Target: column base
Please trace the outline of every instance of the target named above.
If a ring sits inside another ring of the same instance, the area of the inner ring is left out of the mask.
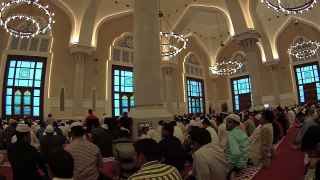
[[[158,123],[160,120],[169,121],[173,119],[173,115],[170,113],[168,111],[165,107],[161,106],[151,106],[149,107],[140,107],[132,108],[128,114],[128,116],[132,118],[133,119],[132,136],[134,141],[138,140],[138,136],[139,130],[138,128],[140,123],[151,123],[153,128],[156,128],[158,125]]]

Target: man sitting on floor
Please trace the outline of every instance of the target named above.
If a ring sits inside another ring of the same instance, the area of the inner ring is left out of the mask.
[[[315,168],[315,180],[320,180],[320,128],[317,126],[312,126],[307,130],[302,139],[301,148],[301,150],[307,153],[310,159],[310,164],[309,168]]]
[[[248,160],[249,141],[248,138],[247,134],[241,130],[239,126],[241,121],[239,116],[235,114],[230,114],[226,119],[227,123],[226,126],[228,131],[230,131],[227,138],[227,161],[229,169],[228,179],[232,179],[235,178],[235,173],[239,172],[244,168],[246,167]]]
[[[83,138],[85,131],[81,123],[79,122],[75,122],[71,124],[71,136],[74,141],[70,144],[65,147],[65,148],[73,157],[75,162],[74,169],[74,180],[97,180],[99,177],[99,173],[98,168],[102,167],[103,166],[103,162],[101,154],[99,148],[91,142],[87,141]]]
[[[51,180],[73,180],[74,162],[74,160],[71,154],[62,148],[60,148],[58,149],[52,150],[48,159],[49,171],[51,176],[53,176],[53,179]]]
[[[147,138],[148,139],[141,139],[134,143],[134,154],[133,159],[134,163],[140,170],[136,173],[131,176],[128,180],[154,179],[155,180],[167,179],[174,180],[182,180],[178,170],[174,167],[170,165],[162,164],[158,161],[160,157],[159,156],[160,152],[159,150],[159,146],[155,140]]]
[[[228,171],[228,169],[224,153],[217,143],[211,143],[211,139],[210,134],[206,129],[199,128],[189,131],[189,135],[191,143],[191,147],[194,153],[193,158],[193,174],[196,179],[211,180],[222,180],[226,178]]]
[[[301,142],[303,137],[305,133],[310,127],[315,126],[318,124],[311,118],[306,116],[303,112],[299,112],[296,117],[297,117],[298,121],[302,123],[302,127],[299,133],[296,138],[291,144],[291,149],[296,150],[300,149],[301,147]]]
[[[272,122],[274,118],[273,113],[273,112],[269,110],[264,110],[266,111],[263,111],[260,119],[261,127],[259,135],[257,135],[255,141],[250,141],[249,152],[249,156],[250,162],[257,166],[261,164],[262,164],[262,167],[267,168],[271,167],[270,166],[270,155],[272,152],[273,146],[272,141],[273,143],[273,129]]]
[[[30,128],[25,124],[18,124],[16,130],[17,142],[13,143],[8,149],[7,154],[8,152],[8,158],[10,162],[12,168],[13,174],[13,180],[39,180],[43,179],[38,172],[38,167],[42,170],[47,178],[49,178],[47,168],[44,161],[41,157],[39,153],[36,148],[30,145],[31,138],[30,135]]]

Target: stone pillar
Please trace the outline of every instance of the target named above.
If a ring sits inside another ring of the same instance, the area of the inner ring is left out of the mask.
[[[218,75],[217,74],[213,74],[210,72],[211,73],[210,76],[211,79],[213,84],[213,93],[212,91],[213,97],[212,110],[216,111],[214,112],[219,112],[221,111],[221,107],[219,107],[218,97],[217,92],[217,86],[216,81],[218,77]]]
[[[129,116],[133,118],[133,139],[137,139],[138,135],[138,127],[140,123],[151,123],[153,127],[157,127],[159,119],[168,120],[172,118],[172,115],[167,111],[163,105],[161,82],[161,69],[160,46],[160,41],[159,34],[160,34],[158,13],[159,7],[159,0],[134,0],[134,33],[133,37],[134,41],[134,60],[133,64],[134,84],[135,107],[129,112]]]
[[[252,97],[252,108],[257,107],[262,105],[261,86],[261,82],[260,73],[258,67],[258,61],[262,60],[256,55],[256,41],[257,43],[260,37],[259,33],[253,30],[250,30],[246,32],[241,34],[236,35],[234,40],[243,47],[246,53],[246,59],[248,63],[247,65],[251,83]]]
[[[174,99],[173,101],[172,77],[172,71],[176,68],[177,64],[173,62],[167,61],[163,61],[162,64],[162,68],[164,76],[164,80],[165,84],[164,83],[165,98],[166,106],[167,110],[171,113],[173,113],[173,105]]]
[[[280,93],[278,81],[278,74],[277,69],[278,65],[278,61],[269,61],[263,64],[269,68],[271,74],[272,80],[273,91],[274,99],[274,106],[278,106],[280,102]]]
[[[93,48],[91,47],[82,46],[76,45],[74,45],[70,47],[70,52],[74,55],[75,67],[74,87],[74,100],[73,104],[74,112],[74,119],[77,119],[82,120],[83,118],[83,99],[84,79],[84,74],[85,58],[93,54]]]

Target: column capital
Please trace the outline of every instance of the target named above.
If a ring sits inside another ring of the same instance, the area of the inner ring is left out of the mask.
[[[215,80],[220,76],[218,74],[214,74],[210,72],[209,77],[214,80]]]
[[[94,49],[93,47],[84,46],[76,44],[75,44],[73,45],[72,45],[69,47],[71,54],[82,54],[87,55],[89,56],[93,54],[95,50]]]
[[[273,72],[277,71],[277,68],[279,64],[279,61],[274,61],[276,60],[272,61],[268,61],[263,63],[266,67],[268,67],[271,72]]]
[[[94,48],[93,47],[83,46],[76,44],[70,46],[70,51],[72,55],[73,53],[74,57],[75,63],[80,65],[84,65],[86,57],[92,55],[94,51]]]
[[[261,37],[261,35],[257,32],[253,30],[247,30],[249,31],[239,34],[238,34],[234,36],[234,41],[239,44],[243,47],[245,51],[247,51],[251,49],[254,49],[256,45],[256,41],[257,43]]]
[[[175,61],[167,61],[163,60],[161,63],[161,67],[165,72],[167,74],[171,74],[171,73],[175,68],[176,70],[177,64]]]

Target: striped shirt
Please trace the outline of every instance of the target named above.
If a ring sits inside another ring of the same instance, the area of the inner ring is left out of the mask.
[[[153,180],[182,180],[182,179],[178,170],[174,167],[170,165],[162,164],[157,161],[152,161],[143,165],[139,171],[131,176],[128,180]]]
[[[98,147],[92,143],[81,138],[78,138],[64,148],[73,156],[74,160],[74,177],[73,175],[74,180],[97,180],[99,176],[98,168],[103,166],[103,162],[102,157],[100,151]]]

